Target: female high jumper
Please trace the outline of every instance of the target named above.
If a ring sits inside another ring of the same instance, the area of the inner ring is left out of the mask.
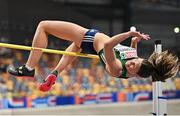
[[[126,32],[110,37],[99,31],[94,29],[87,29],[76,24],[68,22],[62,21],[41,21],[38,26],[33,39],[32,47],[46,48],[48,44],[48,35],[52,35],[65,40],[72,41],[72,44],[65,50],[68,52],[80,52],[84,50],[89,51],[86,53],[94,54],[98,54],[100,59],[108,74],[114,77],[123,78],[139,77],[146,78],[150,77],[151,75],[155,75],[153,80],[160,81],[165,81],[165,79],[175,76],[178,70],[178,57],[177,57],[168,51],[165,51],[159,54],[153,53],[148,59],[138,58],[136,48],[137,44],[141,39],[146,40],[150,39],[149,35],[145,34],[141,34],[140,32],[130,31]],[[25,65],[15,68],[10,66],[7,71],[11,74],[15,76],[27,76],[34,77],[35,71],[35,67],[42,55],[42,51],[40,50],[33,49],[30,53],[29,57]],[[56,80],[58,74],[62,72],[66,67],[69,64],[77,57],[73,56],[63,55],[56,67],[54,69],[39,86],[40,91],[49,91]],[[120,43],[130,37],[132,37],[131,43],[130,47],[121,45]]]

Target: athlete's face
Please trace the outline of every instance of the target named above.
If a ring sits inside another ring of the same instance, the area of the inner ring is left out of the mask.
[[[139,69],[143,60],[144,59],[139,58],[137,59],[128,60],[125,65],[126,68],[128,73],[131,75],[136,76]]]

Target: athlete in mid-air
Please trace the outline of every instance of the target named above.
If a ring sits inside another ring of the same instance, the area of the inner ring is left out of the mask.
[[[65,40],[72,41],[72,44],[65,50],[68,52],[80,52],[85,50],[91,54],[98,54],[100,59],[106,70],[111,76],[120,78],[124,78],[139,77],[146,78],[152,75],[156,75],[155,80],[159,81],[163,81],[168,78],[173,77],[177,73],[178,67],[177,63],[179,59],[174,55],[167,51],[165,51],[159,54],[154,53],[147,59],[139,58],[136,51],[137,43],[141,40],[148,40],[150,39],[149,35],[134,31],[130,31],[126,32],[110,37],[103,33],[97,30],[93,29],[87,29],[83,27],[73,23],[62,21],[41,21],[38,26],[35,34],[33,40],[32,47],[46,48],[48,44],[48,35],[52,35]],[[34,77],[35,71],[35,67],[40,59],[42,54],[41,50],[34,49],[30,52],[30,56],[25,64],[17,68],[11,67],[8,68],[8,72],[13,75],[18,76],[27,76]],[[58,74],[62,72],[66,67],[69,64],[77,57],[73,56],[63,55],[56,67],[52,71],[43,82],[39,86],[40,91],[46,91],[50,90],[52,86],[55,82]],[[120,44],[123,40],[125,40],[130,37],[132,37],[130,48],[129,46],[124,46]]]

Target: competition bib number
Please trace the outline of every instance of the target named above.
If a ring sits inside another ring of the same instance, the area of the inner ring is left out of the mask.
[[[119,52],[121,59],[128,59],[137,57],[137,53],[136,50],[131,50],[127,51],[119,51]]]
[[[139,57],[137,56],[137,52],[136,49],[129,47],[119,44],[116,46],[115,45],[115,50],[118,51],[121,58],[122,59],[127,59]]]

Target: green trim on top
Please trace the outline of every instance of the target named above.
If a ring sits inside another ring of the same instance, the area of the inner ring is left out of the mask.
[[[122,59],[121,58],[118,51],[114,50],[116,58],[119,59],[122,64],[122,72],[121,76],[117,77],[120,78],[125,78],[126,80],[127,76],[127,71],[125,67],[126,60]],[[103,49],[101,49],[98,54],[100,58],[100,60],[104,67],[106,66],[105,61],[106,63]]]

